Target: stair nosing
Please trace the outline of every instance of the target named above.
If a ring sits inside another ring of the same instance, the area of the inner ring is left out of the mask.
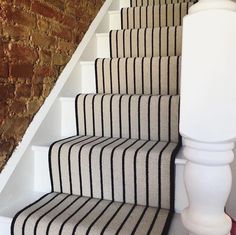
[[[50,147],[50,145],[33,145],[32,148],[33,151],[48,151]],[[187,160],[181,157],[178,158],[178,154],[175,160],[175,164],[178,165],[185,165],[187,162]],[[62,138],[63,140],[63,137]]]

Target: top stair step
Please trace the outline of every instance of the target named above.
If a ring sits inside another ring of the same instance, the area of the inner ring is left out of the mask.
[[[150,6],[162,4],[173,4],[177,3],[192,2],[197,2],[193,0],[130,0],[130,5],[131,7],[144,6]]]
[[[182,25],[182,20],[184,16],[188,14],[188,11],[189,7],[193,5],[192,1],[187,3],[169,4],[157,5],[155,6],[139,7],[122,8],[121,13],[121,28],[123,29],[146,28],[150,28],[168,26],[178,26]]]

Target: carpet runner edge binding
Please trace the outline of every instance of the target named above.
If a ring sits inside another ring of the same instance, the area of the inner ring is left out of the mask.
[[[79,94],[75,100],[77,135],[53,143],[50,148],[49,160],[52,191],[17,213],[12,221],[11,230],[11,235],[37,235],[108,234],[167,235],[169,230],[174,211],[175,157],[181,145],[181,140],[178,129],[179,117],[179,99],[181,50],[182,36],[182,19],[194,1],[160,0],[130,0],[131,7],[121,10],[122,30],[111,30],[110,37],[111,58],[99,58],[95,61],[96,81],[96,88],[97,94]]]

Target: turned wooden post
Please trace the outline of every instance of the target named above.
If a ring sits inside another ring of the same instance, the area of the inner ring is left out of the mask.
[[[189,15],[184,18],[183,27],[182,75],[181,80],[181,100],[180,123],[180,132],[183,137],[184,155],[188,161],[185,170],[185,183],[189,200],[189,207],[182,212],[182,220],[185,226],[189,231],[191,235],[229,235],[231,227],[231,220],[224,212],[225,205],[230,192],[232,179],[230,165],[234,157],[233,153],[234,141],[236,137],[236,3],[228,0],[201,0],[190,8]]]

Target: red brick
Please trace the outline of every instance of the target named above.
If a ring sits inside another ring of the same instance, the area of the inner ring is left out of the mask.
[[[38,1],[34,1],[32,4],[31,8],[33,12],[34,12],[49,18],[57,18],[58,12],[51,7],[44,3],[42,3]]]
[[[0,84],[0,100],[2,101],[6,100],[10,98],[13,98],[14,96],[15,87],[14,84]]]
[[[29,124],[29,118],[25,117],[14,117],[12,118],[8,118],[5,123],[2,129],[4,133],[3,137],[6,138],[13,138],[17,140],[17,142],[20,141],[23,135]]]
[[[38,58],[38,54],[37,50],[29,47],[24,46],[17,44],[10,44],[9,47],[9,57],[11,60],[12,61],[17,61],[30,62],[28,63],[35,62]]]
[[[31,85],[29,84],[18,84],[16,87],[16,91],[15,91],[17,99],[18,98],[30,98],[31,96]]]
[[[31,4],[31,0],[14,0],[14,4],[17,6],[22,6],[28,8],[29,8]]]
[[[25,27],[20,25],[4,24],[3,26],[4,36],[6,37],[10,37],[8,38],[13,39],[17,41],[20,40],[28,41],[29,39],[29,34],[30,36],[29,30]]]
[[[75,29],[77,25],[78,22],[77,21],[76,17],[74,17],[67,15],[63,14],[61,18],[57,20],[59,20],[63,25],[70,27],[70,29]]]
[[[36,17],[34,15],[30,14],[22,9],[18,8],[7,7],[5,10],[5,12],[6,20],[11,21],[20,25],[24,25],[28,27],[34,28],[36,24]]]
[[[44,49],[40,50],[39,54],[40,58],[40,64],[47,65],[51,64],[52,58],[52,52],[48,50],[42,50]]]
[[[3,58],[4,56],[4,47],[2,42],[0,42],[0,58]]]
[[[63,11],[64,11],[65,7],[65,1],[63,0],[47,0],[47,4],[48,3],[53,6]]]
[[[14,139],[10,138],[12,139],[4,140],[0,140],[0,146],[1,152],[9,152],[10,150],[10,153],[13,149],[13,147],[15,143]]]
[[[33,65],[31,64],[25,63],[23,64],[11,64],[10,67],[10,76],[20,78],[31,78],[33,75]]]
[[[69,60],[68,55],[61,53],[59,54],[54,54],[53,60],[53,64],[61,66],[64,66],[68,61]]]
[[[48,36],[45,34],[38,32],[33,32],[32,35],[32,41],[34,44],[39,46],[43,48],[51,47],[55,46],[55,38],[51,37],[53,36]]]
[[[9,74],[9,70],[8,63],[0,62],[0,77],[5,78],[7,78]]]
[[[52,35],[53,35],[66,40],[69,41],[73,40],[72,39],[72,36],[71,29],[60,24],[54,24],[53,27],[52,31]]]
[[[13,116],[13,114],[18,114],[18,115],[23,113],[23,111],[24,113],[26,109],[26,105],[25,102],[17,100],[14,100],[9,107],[10,115],[11,116]]]
[[[7,103],[4,101],[0,101],[0,127],[4,122],[4,121],[7,117]]]
[[[49,77],[56,76],[56,72],[55,71],[52,67],[48,66],[40,66],[36,67],[34,71],[35,71],[35,76],[40,77]]]
[[[57,49],[60,51],[64,52],[68,52],[72,53],[74,52],[76,48],[76,44],[75,43],[67,42],[63,40],[58,40],[58,45]]]
[[[35,84],[34,86],[33,84],[32,91],[32,96],[34,97],[38,97],[42,96],[43,92],[43,84]]]
[[[38,29],[39,31],[46,32],[49,30],[49,22],[41,18],[40,18],[37,23]]]
[[[77,16],[76,12],[77,12],[75,5],[76,4],[71,1],[68,1],[65,8],[65,13],[69,15],[75,16],[76,17]]]

